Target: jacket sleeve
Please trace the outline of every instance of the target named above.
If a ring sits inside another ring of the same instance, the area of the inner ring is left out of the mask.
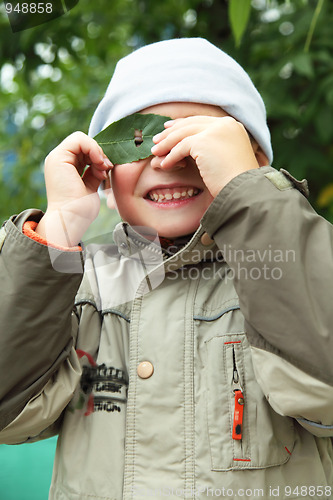
[[[316,213],[300,191],[301,183],[284,171],[279,172],[270,166],[246,172],[233,179],[217,196],[202,219],[202,225],[222,251],[230,269],[245,320],[245,330],[250,343],[254,367],[258,382],[271,405],[278,413],[297,418],[300,424],[317,436],[333,436],[333,289],[332,285],[333,269],[333,226]]]
[[[22,233],[22,226],[26,219],[39,221],[43,213],[36,210],[28,210],[18,216],[14,216],[2,226],[0,233],[0,280],[1,284],[0,319],[1,323],[0,346],[0,442],[21,442],[20,436],[11,435],[9,441],[5,438],[7,430],[27,406],[31,408],[43,399],[45,422],[41,424],[45,428],[60,415],[74,391],[80,377],[80,368],[73,344],[78,326],[78,320],[73,313],[74,298],[82,280],[81,252],[66,252],[48,247],[32,240]],[[61,391],[62,385],[66,390],[66,396],[50,399],[47,394]],[[55,263],[60,261],[63,272],[55,270]]]

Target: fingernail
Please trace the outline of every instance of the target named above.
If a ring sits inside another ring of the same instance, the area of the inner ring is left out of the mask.
[[[154,145],[151,149],[151,152],[154,154],[157,150],[158,148],[156,144],[155,147]]]
[[[174,120],[171,120],[164,122],[164,126],[172,125],[174,122]]]
[[[161,133],[160,133],[158,134],[157,134],[152,138],[153,142],[158,142],[161,135]]]
[[[164,161],[163,159],[160,163],[160,167],[161,165],[163,168]]]
[[[110,160],[106,157],[104,157],[103,161],[105,166],[109,167],[110,169],[113,165]]]

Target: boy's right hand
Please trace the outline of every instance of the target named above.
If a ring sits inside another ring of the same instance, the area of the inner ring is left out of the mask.
[[[96,141],[82,132],[75,132],[69,136],[46,157],[45,164],[45,178],[48,206],[45,214],[36,228],[36,232],[51,243],[63,246],[73,246],[78,244],[88,227],[98,215],[100,204],[98,192],[99,185],[107,178],[107,172],[112,168],[112,164]]]

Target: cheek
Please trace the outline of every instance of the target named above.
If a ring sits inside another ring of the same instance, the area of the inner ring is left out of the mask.
[[[111,184],[114,195],[116,199],[121,196],[121,197],[125,197],[133,194],[135,186],[137,182],[137,176],[135,171],[130,164],[126,164],[122,165],[116,165],[113,170],[111,176]]]

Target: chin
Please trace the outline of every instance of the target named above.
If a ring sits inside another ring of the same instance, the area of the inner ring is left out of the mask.
[[[158,234],[163,237],[167,238],[172,239],[189,235],[191,235],[198,229],[199,225],[200,224],[196,225],[190,226],[185,226],[177,228],[174,227],[176,226],[168,227],[161,227],[155,228]]]

